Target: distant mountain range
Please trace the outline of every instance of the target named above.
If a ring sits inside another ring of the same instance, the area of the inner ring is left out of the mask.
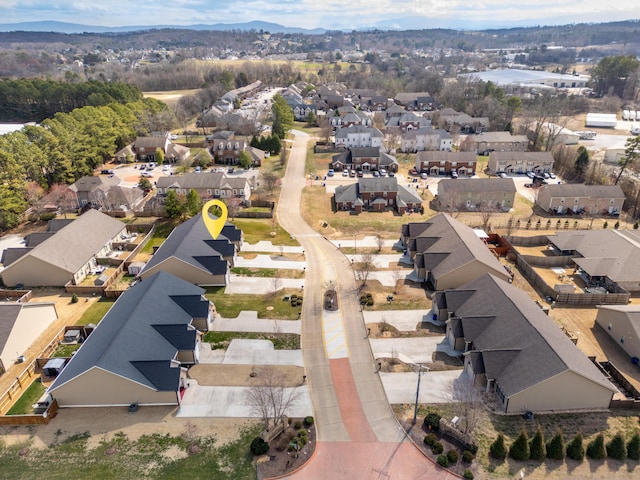
[[[220,23],[209,25],[204,24],[184,25],[167,25],[107,27],[52,21],[37,21],[6,24],[0,24],[0,32],[51,32],[71,34],[86,33],[114,33],[164,29],[205,30],[217,31],[240,30],[253,30],[274,33],[293,33],[316,34],[324,34],[327,29],[310,29],[287,27],[273,23],[257,21],[242,23],[226,24]]]

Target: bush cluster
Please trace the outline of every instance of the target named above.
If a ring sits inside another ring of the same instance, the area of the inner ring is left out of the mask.
[[[305,417],[303,422],[305,427],[309,427],[313,425],[314,423],[314,417],[312,416],[308,416],[306,417]]]
[[[437,457],[437,463],[441,466],[445,468],[447,468],[449,465],[449,461],[446,455],[442,455],[442,454]]]
[[[440,423],[441,416],[436,413],[428,413],[424,420],[424,426],[427,430],[438,432]]]
[[[473,472],[469,469],[465,469],[463,476],[464,479],[469,480],[473,480],[474,478]]]
[[[267,442],[262,438],[258,436],[253,439],[250,445],[250,449],[253,455],[259,456],[264,454],[268,451],[270,447],[268,442]]]

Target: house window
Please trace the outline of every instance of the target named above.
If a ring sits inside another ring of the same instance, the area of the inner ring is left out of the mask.
[[[207,189],[207,194],[210,195],[212,194],[212,190],[211,189]]]
[[[215,195],[218,196],[220,195],[220,192],[217,188],[215,191]]]

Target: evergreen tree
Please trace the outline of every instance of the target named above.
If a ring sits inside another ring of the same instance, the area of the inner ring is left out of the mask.
[[[171,189],[167,193],[165,201],[165,209],[167,213],[170,218],[180,218],[186,211],[186,202],[182,199],[176,194],[175,190]]]
[[[272,132],[281,139],[285,139],[285,134],[293,127],[294,119],[293,112],[283,97],[279,95],[275,95],[273,98],[272,112],[273,118]]]
[[[629,459],[636,460],[640,460],[640,435],[637,431],[627,444],[627,455]]]
[[[558,431],[546,446],[547,453],[547,457],[552,459],[559,460],[563,460],[565,452],[564,449],[564,441],[563,436],[561,431]]]
[[[624,460],[627,455],[627,451],[625,443],[623,436],[619,432],[606,444],[606,449],[608,457],[613,458],[619,460]]]
[[[197,192],[192,188],[187,195],[186,200],[186,209],[187,213],[191,216],[195,216],[201,211],[202,207],[202,201],[200,197]]]
[[[496,439],[491,445],[489,451],[492,458],[499,460],[505,460],[507,453],[504,437],[501,432]]]
[[[589,443],[587,447],[586,454],[589,458],[596,460],[601,460],[606,458],[607,453],[605,447],[604,441],[604,437],[602,433],[600,433]]]
[[[526,432],[523,428],[519,435],[511,446],[509,450],[509,456],[515,460],[520,461],[525,461],[529,459],[530,455],[529,440]]]
[[[574,168],[577,174],[582,176],[586,170],[588,166],[589,162],[589,155],[588,151],[584,146],[580,146],[577,150],[577,156],[574,164]]]
[[[544,436],[542,431],[539,427],[530,444],[530,459],[540,461],[544,460],[546,456],[546,448],[544,440]]]
[[[584,459],[585,451],[583,443],[584,440],[581,432],[577,432],[572,441],[567,445],[566,449],[566,453],[567,457],[577,461],[581,461]]]

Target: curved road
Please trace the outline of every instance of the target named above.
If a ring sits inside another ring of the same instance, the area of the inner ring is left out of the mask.
[[[314,411],[318,441],[314,455],[301,470],[286,477],[292,479],[452,479],[458,477],[432,463],[409,441],[393,415],[376,371],[359,304],[356,284],[350,263],[333,245],[303,221],[300,211],[302,190],[305,185],[305,164],[309,137],[305,132],[294,131],[295,136],[277,209],[278,222],[304,247],[307,263],[305,282],[305,299],[302,312],[302,349]],[[323,308],[323,292],[330,281],[337,287],[340,311],[327,313]]]

